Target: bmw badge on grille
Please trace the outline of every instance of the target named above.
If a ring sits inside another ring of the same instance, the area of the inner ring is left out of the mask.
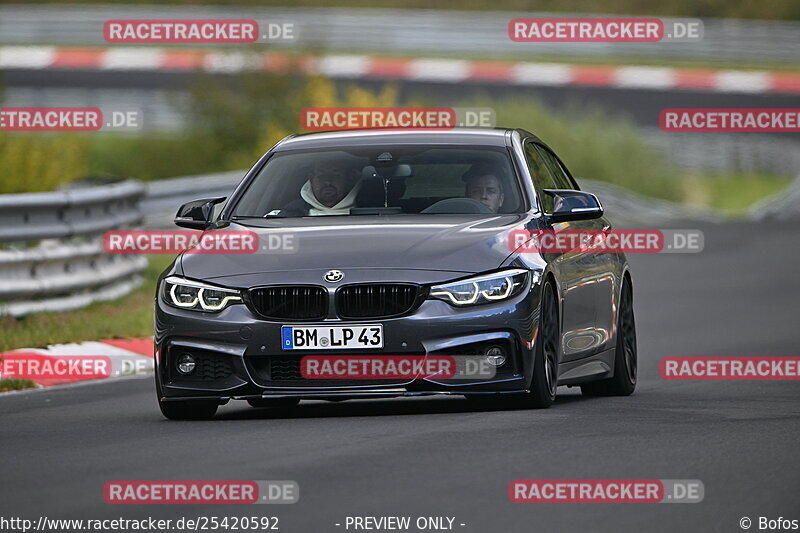
[[[340,281],[344,278],[344,273],[338,270],[329,270],[324,276],[324,280],[331,283],[336,283]]]

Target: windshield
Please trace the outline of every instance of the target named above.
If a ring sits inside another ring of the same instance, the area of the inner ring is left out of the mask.
[[[278,152],[271,157],[252,182],[232,213],[232,218],[265,217],[293,217],[343,215],[444,214],[474,214],[515,213],[524,209],[518,181],[512,168],[508,152],[504,148],[482,147],[439,147],[402,145],[307,151]]]

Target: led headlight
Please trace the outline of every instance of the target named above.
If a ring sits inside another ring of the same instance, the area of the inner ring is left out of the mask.
[[[162,281],[162,295],[165,302],[170,305],[179,308],[213,312],[221,311],[229,305],[243,302],[239,290],[223,288],[174,276],[170,276]]]
[[[528,271],[523,269],[511,269],[435,286],[431,288],[430,296],[444,301],[458,307],[491,303],[507,299],[519,294],[524,288]]]

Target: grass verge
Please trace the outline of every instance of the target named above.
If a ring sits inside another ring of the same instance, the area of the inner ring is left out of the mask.
[[[0,393],[5,392],[28,389],[32,388],[36,388],[36,384],[33,381],[25,379],[0,379]]]
[[[682,179],[684,194],[683,203],[696,206],[711,208],[725,215],[736,216],[744,214],[754,204],[764,199],[778,194],[788,189],[793,181],[791,178],[759,173],[738,173],[734,174],[724,174],[688,175]]]

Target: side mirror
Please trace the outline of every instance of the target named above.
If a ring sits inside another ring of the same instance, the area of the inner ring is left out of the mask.
[[[209,198],[196,200],[183,204],[179,209],[173,222],[178,226],[191,229],[206,230],[210,224],[215,205],[225,201],[227,197],[219,197],[215,198]]]
[[[604,211],[602,206],[596,196],[588,192],[565,189],[544,189],[543,193],[553,198],[553,208],[552,213],[546,214],[547,220],[551,223],[570,221],[595,219],[601,217]]]

